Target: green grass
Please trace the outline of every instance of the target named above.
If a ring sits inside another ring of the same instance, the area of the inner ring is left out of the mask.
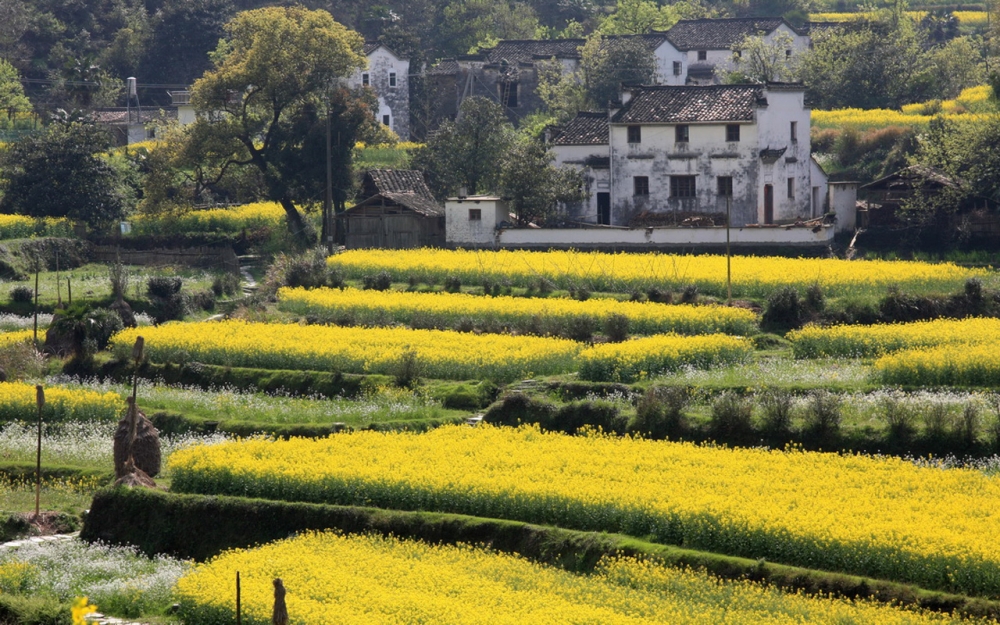
[[[103,300],[111,297],[111,288],[107,265],[92,263],[71,270],[58,272],[51,271],[39,272],[39,305],[48,307],[55,306],[60,297],[65,306],[68,301],[67,278],[71,282],[73,299]],[[182,267],[129,267],[131,273],[127,294],[128,298],[142,299],[146,298],[146,280],[153,276],[180,277],[183,283],[182,292],[192,292],[210,288],[215,274],[204,270]],[[32,309],[32,304],[11,305],[10,292],[19,285],[34,290],[34,274],[25,281],[5,281],[0,292],[0,306],[15,308],[22,314],[28,314]]]
[[[870,366],[863,361],[846,359],[794,360],[789,350],[759,354],[751,362],[706,370],[687,368],[652,379],[650,383],[673,385],[684,385],[713,390],[780,388],[795,391],[819,389],[841,392],[858,392],[872,390],[877,387],[870,380]]]

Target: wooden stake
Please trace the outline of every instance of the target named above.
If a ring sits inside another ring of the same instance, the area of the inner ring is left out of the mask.
[[[36,486],[35,519],[40,518],[40,494],[41,472],[42,425],[42,411],[45,401],[44,390],[41,385],[36,385],[37,421],[37,441],[36,464]]]
[[[67,278],[68,300],[68,305],[72,305],[72,295],[71,282],[71,278],[69,275]]]
[[[38,349],[38,308],[39,286],[39,267],[40,261],[36,258],[35,272],[34,307],[34,326],[33,339],[35,348]]]
[[[241,625],[241,591],[240,574],[238,570],[236,573],[236,621],[237,625]]]

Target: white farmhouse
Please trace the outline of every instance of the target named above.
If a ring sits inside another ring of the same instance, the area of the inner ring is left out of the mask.
[[[689,84],[711,84],[716,82],[715,68],[730,61],[736,46],[749,36],[761,36],[765,42],[772,43],[779,34],[786,35],[790,43],[786,51],[788,58],[800,54],[809,48],[810,36],[799,31],[781,17],[766,18],[739,18],[682,20],[669,29],[665,34],[674,47],[686,54],[686,77]]]
[[[378,108],[377,119],[396,133],[402,139],[407,141],[410,137],[409,122],[410,118],[409,103],[409,60],[402,59],[386,46],[376,43],[365,43],[364,52],[368,60],[368,67],[357,71],[348,79],[347,85],[352,88],[370,86],[378,98]]]
[[[582,168],[592,197],[581,205],[567,207],[569,216],[583,222],[621,226],[678,224],[689,218],[710,218],[722,222],[729,206],[732,226],[790,223],[823,215],[827,193],[827,177],[811,157],[809,136],[810,112],[805,103],[802,85],[770,84],[766,85],[644,86],[628,88],[622,94],[622,108],[611,111],[607,119],[607,139],[599,144],[600,123],[597,113],[582,113],[551,140],[557,163]]]

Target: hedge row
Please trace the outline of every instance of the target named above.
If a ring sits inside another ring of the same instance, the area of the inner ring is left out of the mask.
[[[181,365],[145,362],[139,370],[140,377],[173,385],[192,386],[208,390],[226,387],[244,391],[287,394],[300,396],[319,395],[327,397],[359,397],[382,386],[392,385],[392,377],[376,375],[347,374],[336,372],[281,370],[216,366],[192,362]],[[130,363],[118,361],[108,362],[96,372],[99,376],[120,381],[131,381],[132,369]]]
[[[262,433],[285,439],[295,437],[321,438],[340,431],[355,429],[351,426],[337,423],[314,423],[294,424],[270,423],[255,421],[223,420],[218,421],[166,411],[158,411],[147,415],[153,424],[161,434],[175,435],[191,432],[199,434],[207,434],[221,432],[241,437],[245,437]],[[360,429],[379,431],[411,431],[422,432],[444,425],[464,422],[464,415],[449,418],[421,419],[374,422]]]
[[[373,533],[447,544],[481,544],[501,552],[516,553],[530,559],[582,573],[590,572],[602,557],[616,555],[657,558],[666,565],[702,569],[725,579],[750,579],[805,593],[871,599],[972,616],[1000,618],[1000,602],[932,591],[896,583],[709,553],[652,543],[615,534],[574,531],[510,521],[451,514],[399,511],[371,508],[283,502],[222,496],[180,495],[151,490],[118,488],[101,491],[96,495],[80,536],[85,540],[116,544],[132,544],[148,555],[163,554],[203,561],[227,549],[250,547],[281,539],[305,530],[338,529],[347,533]]]

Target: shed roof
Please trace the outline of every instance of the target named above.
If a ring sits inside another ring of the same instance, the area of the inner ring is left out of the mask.
[[[756,18],[739,18],[682,20],[666,31],[666,36],[678,50],[688,50],[697,49],[728,50],[747,36],[754,36],[761,33],[769,34],[783,24],[798,33],[787,21],[780,17],[760,17]]]
[[[664,86],[638,86],[631,89],[632,97],[613,117],[612,123],[686,123],[731,121],[736,122],[754,121],[755,108],[766,103],[763,86],[757,85]]]
[[[607,144],[609,140],[609,131],[608,114],[604,111],[581,111],[560,130],[562,131],[551,140],[553,145],[594,145]]]
[[[433,199],[432,194],[423,177],[423,173],[417,170],[403,170],[379,168],[374,168],[366,171],[362,182],[362,193],[366,195],[373,195],[377,193],[416,193]]]

